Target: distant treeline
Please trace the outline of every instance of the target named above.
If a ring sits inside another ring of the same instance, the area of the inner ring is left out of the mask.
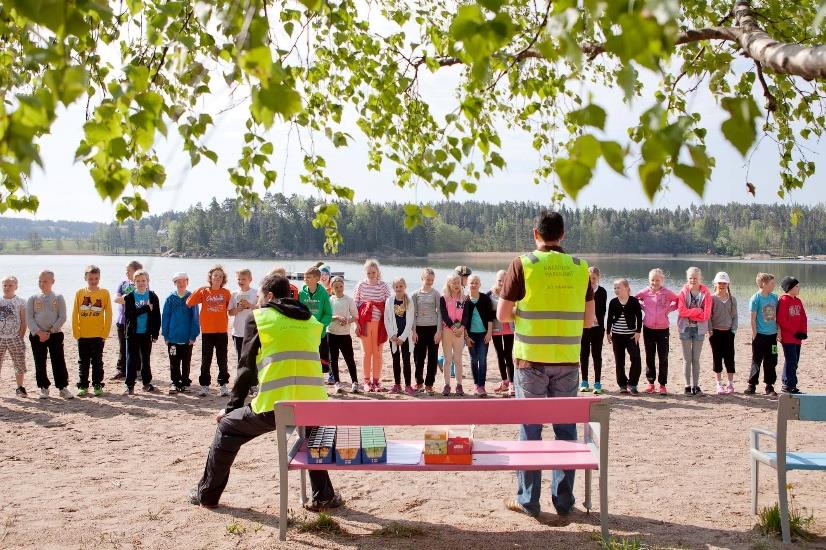
[[[562,209],[566,222],[568,246],[580,252],[630,254],[705,254],[738,255],[765,252],[783,256],[826,254],[826,209],[822,206],[758,205],[730,204],[651,210],[644,209],[616,210],[602,208]],[[108,253],[172,251],[190,256],[225,256],[256,257],[320,255],[323,250],[324,233],[311,226],[317,199],[277,194],[265,196],[249,218],[243,219],[234,200],[194,206],[183,212],[171,212],[120,225],[92,224],[85,243],[89,250]],[[345,255],[418,256],[439,252],[519,251],[531,246],[530,232],[534,215],[541,207],[539,203],[513,202],[493,204],[470,201],[432,204],[439,215],[408,232],[404,226],[403,204],[342,203],[339,227],[345,242],[338,253]],[[29,221],[5,218],[0,222],[14,235],[34,246],[45,239],[66,238],[64,229],[76,227],[76,222],[43,222],[49,224],[34,230]]]

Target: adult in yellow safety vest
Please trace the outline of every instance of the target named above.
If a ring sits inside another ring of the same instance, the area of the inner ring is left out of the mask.
[[[232,464],[241,446],[252,439],[276,429],[273,409],[276,401],[293,400],[321,400],[327,398],[320,365],[318,347],[322,326],[312,315],[307,307],[291,297],[289,280],[279,274],[271,273],[261,281],[259,293],[260,308],[255,310],[247,322],[236,379],[228,406],[217,414],[218,425],[207,459],[202,478],[189,495],[190,503],[209,508],[217,506],[228,481]],[[312,501],[306,508],[316,511],[341,506],[344,501],[334,490],[327,471],[310,471],[309,475],[312,489]],[[258,392],[249,405],[243,404],[251,386],[258,383]]]
[[[535,218],[533,234],[537,250],[514,259],[503,280],[496,316],[502,322],[514,322],[515,385],[517,398],[573,397],[577,395],[582,328],[590,328],[595,318],[594,296],[590,282],[587,262],[565,253],[560,244],[564,236],[564,220],[558,212],[543,211]],[[534,516],[540,514],[541,471],[521,471],[517,473],[518,488],[516,498],[506,500],[505,505],[510,510]],[[573,494],[575,471],[553,471],[552,502],[559,515],[568,515],[573,509],[575,500]],[[559,440],[577,440],[576,424],[553,424],[555,438]],[[542,425],[531,424],[520,427],[520,440],[542,440]]]

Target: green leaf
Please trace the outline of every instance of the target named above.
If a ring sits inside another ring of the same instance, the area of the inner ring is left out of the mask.
[[[623,148],[617,142],[611,141],[602,141],[600,144],[602,155],[607,164],[616,172],[621,175],[624,175],[624,160],[625,154]]]
[[[729,113],[730,118],[723,122],[721,128],[724,135],[729,142],[745,157],[756,138],[756,128],[755,119],[760,116],[760,110],[751,96],[745,97],[726,97],[721,100],[721,106]]]
[[[568,147],[571,159],[580,163],[592,170],[596,167],[597,162],[601,154],[601,146],[599,141],[593,135],[586,134],[579,137]]]
[[[705,172],[699,168],[681,163],[674,166],[674,174],[683,181],[702,198],[704,193],[705,182],[706,182]]]
[[[595,104],[590,104],[583,108],[575,111],[568,112],[566,118],[569,122],[581,126],[591,126],[603,130],[605,125],[606,117],[606,113],[603,108]]]
[[[313,11],[315,12],[320,11],[324,4],[323,0],[299,0],[299,2],[305,6],[309,11]]]
[[[653,201],[654,197],[659,189],[661,184],[664,173],[662,166],[656,162],[641,163],[638,169],[643,188],[649,200]]]
[[[239,63],[242,69],[259,80],[263,82],[268,80],[272,73],[273,62],[271,52],[269,46],[261,46],[246,51],[240,56]]]
[[[579,162],[569,159],[562,158],[556,160],[554,164],[554,168],[563,189],[571,198],[575,200],[578,194],[591,180],[593,173],[589,167]]]

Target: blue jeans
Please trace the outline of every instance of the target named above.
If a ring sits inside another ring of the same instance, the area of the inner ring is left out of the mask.
[[[485,337],[486,333],[468,333],[473,343],[469,350],[471,369],[475,386],[484,386],[486,381],[487,362],[487,358],[489,346],[485,341]]]
[[[532,368],[515,368],[516,398],[573,397],[577,395],[579,373],[577,367],[559,366],[547,366]],[[536,515],[540,513],[541,471],[517,471],[517,502],[531,514]],[[552,471],[552,502],[558,513],[563,515],[571,512],[575,502],[573,492],[575,476],[575,470]],[[553,431],[557,440],[577,440],[577,424],[553,424]],[[542,439],[543,424],[527,424],[521,426],[519,439],[531,441]]]
[[[793,389],[797,387],[798,381],[797,375],[796,373],[800,356],[801,345],[797,344],[782,344],[784,355],[784,366],[782,376],[782,383],[784,388]]]

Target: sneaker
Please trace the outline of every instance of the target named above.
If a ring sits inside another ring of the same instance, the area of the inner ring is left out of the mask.
[[[508,397],[515,397],[515,389],[514,385],[510,385],[509,391],[508,395],[510,396]],[[597,391],[597,387],[596,389],[597,384],[595,384],[594,388],[594,392],[596,395]],[[602,393],[602,389],[600,387],[599,393]]]
[[[508,384],[507,381],[503,381],[493,390],[495,393],[499,393],[506,392],[508,388]],[[587,385],[587,382],[584,383]],[[579,390],[582,391],[584,390]]]
[[[585,393],[587,392],[591,392],[591,387],[590,389],[589,384],[587,381],[583,380],[580,384],[579,388],[579,392]]]
[[[734,394],[735,392],[734,386],[733,383],[730,383],[724,388],[725,394]]]
[[[178,387],[178,391],[181,393],[188,393],[189,389],[189,386],[183,385]]]
[[[663,395],[667,395],[668,393],[667,389],[665,385],[660,385],[659,388],[659,394]]]
[[[88,388],[78,388],[77,394],[77,398],[78,397],[82,398],[87,396],[88,394]]]
[[[773,397],[774,397],[778,396],[774,389],[772,385],[766,385],[765,391],[765,395]]]
[[[627,387],[628,386],[620,386],[619,393],[624,394],[630,393]]]
[[[338,508],[344,504],[344,500],[337,491],[330,500],[323,501],[319,500],[313,500],[304,505],[305,509],[311,512],[322,512],[326,510]]]
[[[217,505],[207,505],[201,502],[198,493],[197,489],[192,489],[189,493],[187,499],[190,504],[198,506],[209,509],[217,508]]]
[[[402,393],[402,389],[400,384],[394,384],[389,392],[395,394],[400,394]]]
[[[747,388],[743,393],[746,395],[754,395],[756,392],[756,386],[752,384],[748,384]]]
[[[718,383],[716,387],[717,394],[720,395],[724,395],[726,394],[726,390],[723,386],[722,384]]]
[[[170,385],[168,389],[168,394],[170,395],[174,395],[180,392],[179,387],[172,385]]]
[[[71,392],[68,388],[63,388],[59,390],[59,396],[63,398],[68,400],[69,399],[73,399],[74,397]]]
[[[630,386],[629,389],[629,393],[632,395],[639,395],[639,392],[637,386]]]
[[[442,392],[442,396],[446,396],[444,397],[450,396],[451,392],[451,386],[449,385],[445,385]]]
[[[415,396],[417,392],[413,387],[409,385],[405,387],[404,392],[406,394],[409,396]]]
[[[334,384],[333,388],[333,392],[337,394],[343,392],[340,382],[339,384],[338,382]]]
[[[374,392],[379,392],[383,393],[388,391],[387,388],[383,387],[378,379],[374,379],[373,381],[373,385],[375,388]]]
[[[209,393],[209,386],[202,385],[201,387],[200,385],[198,392],[198,396],[203,397],[207,396]]]
[[[458,396],[465,396],[463,388],[461,384],[458,384],[456,388],[456,390],[455,394]]]
[[[359,383],[357,382],[353,382],[351,388],[351,392],[357,394],[357,393],[361,393],[361,388]]]
[[[692,395],[697,396],[702,395],[703,392],[702,391],[699,386],[696,386],[692,387]]]
[[[110,380],[120,380],[125,379],[125,373],[122,371],[118,370],[114,375],[110,377]]]
[[[336,383],[333,375],[332,372],[328,372],[327,375],[326,380],[326,384],[329,385],[333,385]]]
[[[487,393],[485,387],[480,385],[481,386],[477,386],[476,391],[476,395],[481,398],[485,398],[487,397]]]
[[[435,395],[435,392],[433,386],[425,386],[425,395],[430,396],[432,396],[431,397]]]
[[[653,383],[649,383],[646,387],[645,391],[647,394],[651,394],[655,393],[655,387]]]
[[[156,387],[150,383],[151,384],[147,384],[143,385],[143,391],[146,392],[154,392],[156,391]]]
[[[49,398],[49,388],[39,388],[38,400],[39,399],[45,399]]]
[[[800,395],[804,393],[796,387],[794,388],[789,389],[788,393],[794,395]]]
[[[16,390],[16,396],[23,398],[28,397],[27,391],[26,390],[23,386],[19,386]]]
[[[684,395],[692,395],[692,387],[690,386],[685,386],[684,391]]]
[[[594,395],[600,395],[604,393],[604,390],[600,382],[595,382],[593,387],[593,391]]]
[[[223,397],[227,397],[231,395],[231,393],[227,385],[223,384],[224,385],[220,385],[219,391],[219,395]]]
[[[99,397],[103,395],[103,389],[102,385],[94,385],[93,388],[93,394],[95,397]]]
[[[123,395],[134,395],[134,387],[126,386],[126,387],[123,392]]]

